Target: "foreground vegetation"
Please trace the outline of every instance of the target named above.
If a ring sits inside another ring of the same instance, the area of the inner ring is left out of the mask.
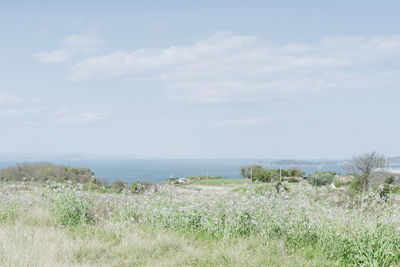
[[[284,185],[289,190],[278,190],[273,183],[266,184],[240,180],[241,184],[221,186],[225,191],[201,190],[190,185],[154,185],[135,192],[126,186],[119,192],[102,192],[87,185],[50,182],[46,184],[2,182],[0,190],[0,265],[13,266],[126,266],[144,265],[159,266],[308,266],[387,266],[400,264],[400,223],[399,202],[390,195],[383,200],[378,193],[371,191],[362,202],[360,194],[351,194],[345,189],[332,189],[328,186],[314,187],[305,182]]]

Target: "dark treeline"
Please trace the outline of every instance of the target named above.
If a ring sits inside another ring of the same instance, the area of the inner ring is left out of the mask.
[[[78,168],[60,165],[56,165],[49,163],[43,162],[38,163],[24,163],[13,166],[7,167],[1,170],[0,171],[0,181],[37,181],[41,182],[49,180],[53,180],[58,182],[69,181],[73,182],[86,183],[90,182],[100,184],[100,180],[95,178],[93,172],[88,168]]]

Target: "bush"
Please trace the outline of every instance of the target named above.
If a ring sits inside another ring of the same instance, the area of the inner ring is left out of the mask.
[[[119,179],[114,182],[113,187],[114,192],[119,193],[121,193],[124,189],[126,187],[127,183]]]
[[[78,225],[82,223],[90,223],[92,220],[89,213],[91,202],[87,196],[81,196],[74,192],[70,191],[59,197],[53,204],[53,209],[60,224],[66,226],[74,226]]]
[[[400,191],[400,186],[396,185],[393,185],[391,192],[394,193],[399,193]]]
[[[320,186],[324,185],[331,184],[335,178],[335,174],[331,172],[317,172],[313,174],[307,177],[309,178],[307,179],[309,183],[315,186]]]
[[[253,175],[253,181],[258,180],[256,181],[265,182],[270,182],[274,180],[279,180],[279,170],[269,169],[264,169],[254,174]]]
[[[395,176],[393,175],[389,175],[389,176],[385,178],[385,183],[388,184],[393,184],[395,180]]]
[[[0,195],[0,223],[4,223],[10,221],[15,221],[18,215],[18,211],[19,207],[18,203],[15,201],[10,201],[1,197],[1,192]]]
[[[380,199],[382,199],[386,201],[388,198],[391,191],[391,186],[388,184],[378,185],[378,191],[377,189]]]
[[[69,167],[61,165],[55,165],[50,163],[42,162],[40,163],[26,163],[18,164],[14,166],[5,168],[0,171],[0,180],[9,181],[23,181],[27,180],[32,181],[38,181],[42,182],[52,180],[59,182],[69,181],[83,183],[92,182],[97,184],[100,183],[95,177],[94,179],[94,173],[88,168],[77,168]]]
[[[286,180],[290,183],[298,183],[299,181],[299,179],[292,177],[291,177]]]
[[[362,189],[360,181],[356,179],[355,179],[349,183],[349,187],[350,191],[354,193],[358,193],[361,192]]]
[[[282,176],[289,177],[299,177],[303,175],[305,173],[300,170],[296,168],[293,168],[289,169],[283,169],[282,172]]]
[[[241,168],[240,172],[243,178],[250,179],[251,177],[251,173],[253,176],[253,181],[254,179],[254,175],[255,175],[259,172],[260,172],[265,169],[262,166],[258,165],[252,165],[254,166],[250,166]]]
[[[130,191],[133,193],[138,193],[136,194],[143,193],[151,189],[154,189],[155,187],[154,183],[148,182],[143,182],[140,181],[132,183],[131,188],[130,186]]]
[[[82,189],[85,191],[92,191],[102,193],[108,193],[112,190],[110,190],[110,186],[105,185],[101,184],[89,183],[85,183],[87,184],[83,184]]]
[[[258,165],[253,165],[252,167],[250,166],[245,168],[241,168],[241,174],[243,178],[245,178],[250,179],[252,176],[252,180],[255,181],[265,182],[278,181],[280,180],[280,176],[285,177],[299,177],[303,175],[304,173],[300,170],[295,168],[287,169],[277,169],[263,168],[262,166]]]
[[[341,187],[347,185],[349,185],[351,181],[352,180],[348,178],[350,177],[346,177],[340,176],[335,178],[333,184],[334,182],[335,187]]]

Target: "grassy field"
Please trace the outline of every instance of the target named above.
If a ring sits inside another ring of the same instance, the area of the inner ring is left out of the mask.
[[[400,264],[400,223],[399,202],[393,198],[383,201],[371,193],[361,207],[359,196],[352,195],[341,189],[315,188],[303,183],[288,185],[290,191],[276,192],[274,184],[252,184],[243,180],[234,181],[228,186],[215,182],[214,187],[222,187],[227,190],[203,190],[195,187],[166,185],[155,187],[141,194],[134,194],[124,190],[121,194],[86,191],[84,187],[77,185],[49,183],[45,185],[35,184],[2,184],[0,188],[0,266],[349,266],[392,266]]]

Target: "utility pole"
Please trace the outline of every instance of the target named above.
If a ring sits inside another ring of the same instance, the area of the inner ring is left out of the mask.
[[[250,177],[252,181],[252,172],[253,174],[252,168],[252,164],[251,164]]]
[[[282,182],[282,172],[281,165],[279,166],[280,168],[280,182]]]

